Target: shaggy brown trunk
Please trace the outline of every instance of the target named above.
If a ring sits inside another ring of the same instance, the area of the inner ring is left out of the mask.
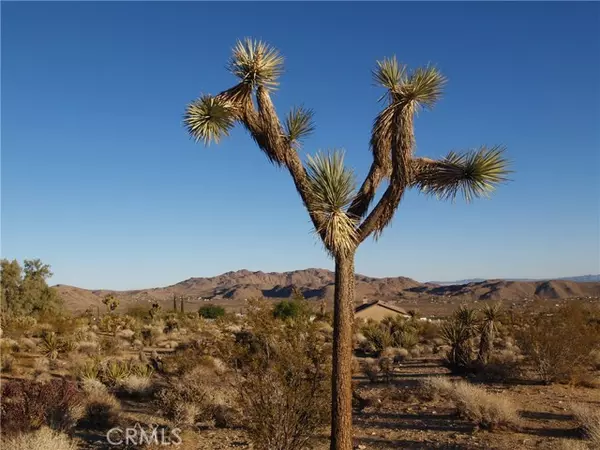
[[[336,257],[335,274],[334,317],[333,367],[332,378],[332,399],[331,450],[352,450],[353,435],[352,430],[352,335],[354,290],[355,286],[354,271],[354,254]]]

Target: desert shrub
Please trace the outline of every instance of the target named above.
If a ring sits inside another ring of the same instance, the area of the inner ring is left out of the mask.
[[[28,352],[33,352],[37,350],[38,346],[36,342],[30,338],[24,337],[23,337],[19,339],[19,346],[21,350],[21,351]]]
[[[225,315],[225,310],[223,307],[215,305],[206,305],[199,308],[198,313],[200,317],[207,319],[216,319]]]
[[[2,430],[3,434],[23,433],[38,429],[45,425],[59,431],[70,431],[82,414],[82,402],[83,398],[81,392],[74,383],[63,380],[52,380],[46,383],[39,383],[29,380],[4,382],[2,386],[2,403],[0,407],[0,419],[2,423]]]
[[[47,427],[43,427],[38,430],[10,438],[2,442],[4,448],[14,450],[77,450],[78,446],[76,442],[72,440],[65,434],[54,431]]]
[[[19,342],[13,339],[7,338],[4,338],[0,339],[0,352],[12,353],[16,353],[20,351],[20,347]]]
[[[310,313],[310,310],[305,300],[283,300],[277,303],[276,303],[273,309],[273,317],[280,319],[290,319],[297,318],[301,315]]]
[[[48,371],[50,368],[50,361],[49,359],[44,357],[39,357],[41,358],[35,358],[32,362],[32,367],[36,373],[42,373]]]
[[[153,346],[157,345],[161,339],[164,339],[164,326],[158,325],[145,325],[141,331],[141,335],[144,345]]]
[[[107,392],[107,387],[102,382],[97,379],[91,378],[84,378],[81,383],[82,390],[87,394],[91,394],[97,392]]]
[[[573,376],[571,381],[573,385],[578,386],[595,389],[600,389],[600,377],[593,373],[587,372],[581,372],[577,373]]]
[[[139,330],[139,324],[136,318],[129,315],[106,314],[102,318],[99,323],[99,329],[104,332],[110,333],[116,336],[119,331],[128,329],[129,330]]]
[[[126,340],[130,340],[135,336],[135,332],[132,330],[128,329],[124,329],[116,332],[116,337]]]
[[[451,393],[451,397],[455,404],[460,415],[465,418],[475,423],[482,428],[492,430],[501,426],[511,426],[517,423],[518,417],[517,409],[513,403],[508,399],[497,394],[489,393],[482,388],[468,383],[459,381],[454,384],[454,388]]]
[[[372,383],[378,383],[381,372],[381,368],[378,363],[378,360],[373,358],[365,358],[361,364],[361,368],[364,373],[367,377]]]
[[[514,350],[508,349],[496,350],[488,357],[487,363],[481,365],[478,374],[481,378],[490,381],[496,381],[501,382],[517,378],[520,376],[523,357]]]
[[[422,381],[419,390],[420,397],[425,400],[449,399],[455,406],[459,415],[484,429],[493,430],[500,427],[511,427],[517,424],[518,420],[517,408],[510,400],[497,394],[493,394],[478,386],[462,381],[453,382],[443,377],[429,377]]]
[[[382,357],[391,357],[395,366],[405,361],[409,356],[409,351],[404,348],[399,348],[387,347],[381,354]]]
[[[423,400],[430,401],[437,400],[440,398],[447,398],[452,389],[453,385],[451,381],[448,378],[440,376],[436,376],[434,377],[428,377],[422,380],[418,389],[418,394]]]
[[[165,321],[165,327],[164,332],[167,333],[172,333],[180,328],[179,320],[175,317],[172,315],[168,317],[167,317]]]
[[[18,336],[30,336],[34,328],[37,324],[37,318],[27,315],[20,315],[7,318],[6,322],[3,328],[7,331],[7,334]]]
[[[318,428],[328,423],[330,415],[331,393],[330,385],[331,349],[314,323],[302,316],[282,323],[271,319],[272,313],[264,303],[252,302],[249,309],[247,325],[254,338],[236,343],[237,360],[241,360],[240,371],[241,378],[238,388],[240,407],[244,412],[248,435],[257,449],[272,450],[298,450],[306,447]],[[277,344],[252,346],[255,342]]]
[[[600,448],[600,410],[597,408],[592,408],[586,405],[580,404],[574,404],[570,406],[573,414],[581,430],[586,438],[589,439],[591,448]]]
[[[433,342],[440,339],[441,331],[440,324],[436,322],[432,322],[428,320],[420,320],[416,322],[417,334],[423,342]]]
[[[394,345],[394,341],[388,329],[375,322],[368,322],[361,328],[361,334],[366,338],[365,344],[361,347],[368,352],[378,354],[388,347],[392,347]]]
[[[134,375],[130,375],[119,381],[118,385],[121,391],[133,396],[142,397],[148,395],[152,392],[153,388],[153,384],[151,378],[142,376]]]
[[[97,342],[91,341],[80,341],[77,345],[77,351],[83,354],[88,355],[92,355],[98,353],[99,348],[99,344]]]
[[[417,358],[421,356],[423,352],[423,348],[421,346],[415,345],[417,346],[413,346],[409,351],[410,356],[414,358]]]
[[[226,379],[217,377],[213,369],[204,366],[200,366],[184,376],[171,381],[169,385],[157,393],[157,402],[162,413],[176,424],[190,426],[200,422],[206,422],[213,421],[220,426],[232,426],[239,422],[239,412],[236,408],[236,393]],[[231,415],[226,416],[226,409]]]
[[[394,360],[392,356],[382,356],[378,359],[377,363],[379,367],[383,381],[389,383],[391,380],[393,375],[394,369]]]
[[[91,392],[88,396],[85,403],[85,414],[81,425],[94,429],[105,430],[113,427],[119,424],[121,405],[115,396],[100,389]]]
[[[10,353],[4,352],[0,352],[0,361],[1,371],[4,372],[9,373],[13,370],[15,361],[15,357]]]
[[[598,312],[578,302],[572,302],[551,311],[546,311],[536,315],[518,331],[517,336],[519,346],[539,378],[545,382],[568,382],[579,372],[586,370],[592,364],[590,350],[596,348],[600,343],[600,327],[594,319]]]

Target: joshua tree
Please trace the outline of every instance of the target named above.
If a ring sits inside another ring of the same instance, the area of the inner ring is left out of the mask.
[[[109,312],[113,311],[118,307],[119,303],[119,299],[117,298],[112,294],[108,294],[103,298],[102,303],[106,305]]]
[[[334,324],[331,448],[348,450],[352,447],[351,382],[352,331],[354,291],[354,260],[356,249],[370,235],[379,236],[390,222],[405,192],[413,187],[442,198],[453,198],[461,192],[467,201],[493,190],[494,185],[505,180],[506,164],[500,147],[484,148],[461,155],[451,152],[443,160],[414,157],[415,140],[413,124],[416,113],[422,108],[431,108],[440,97],[446,79],[433,67],[417,68],[411,72],[394,58],[379,61],[373,75],[375,79],[386,91],[383,108],[374,121],[370,143],[373,159],[367,177],[356,191],[353,172],[344,166],[342,153],[338,151],[317,154],[303,163],[300,154],[300,142],[314,130],[311,110],[298,107],[291,110],[283,120],[278,116],[270,95],[278,85],[278,79],[283,70],[283,59],[277,50],[262,42],[247,39],[236,43],[228,68],[240,80],[234,86],[216,95],[203,95],[187,106],[184,121],[190,135],[198,141],[219,143],[237,122],[244,127],[270,162],[288,171],[307,210],[315,230],[327,251],[335,261]],[[387,179],[389,185],[375,206],[370,208],[379,187]]]
[[[500,304],[496,304],[494,305],[486,305],[483,310],[483,321],[480,328],[481,333],[478,357],[478,361],[483,364],[487,364],[489,356],[493,349],[493,342],[495,337],[495,333],[497,329],[497,323],[500,311]]]

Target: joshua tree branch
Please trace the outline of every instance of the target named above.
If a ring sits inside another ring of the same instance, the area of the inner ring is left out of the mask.
[[[371,212],[358,228],[358,244],[365,240],[374,231],[377,238],[386,226],[390,223],[394,213],[398,206],[406,188],[410,184],[412,169],[411,165],[414,142],[413,125],[414,109],[410,103],[403,105],[399,106],[392,119],[392,143],[391,147],[392,153],[392,169],[390,183],[383,196]]]
[[[257,111],[253,103],[251,94],[236,98],[236,117],[243,124],[257,144],[263,151],[269,160],[278,165],[285,165],[289,172],[296,188],[309,214],[314,227],[324,243],[325,239],[323,220],[315,213],[311,212],[308,185],[307,173],[295,149],[283,137],[283,131],[274,106],[267,90],[260,87],[257,90],[257,100],[259,111]],[[231,91],[230,89],[219,95],[225,94]]]

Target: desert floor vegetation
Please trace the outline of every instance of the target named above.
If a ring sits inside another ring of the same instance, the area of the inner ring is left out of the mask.
[[[281,449],[328,448],[332,334],[331,319],[310,302],[297,298],[284,303],[250,300],[243,316],[227,312],[212,319],[201,313],[167,311],[154,307],[125,314],[107,310],[98,318],[94,315],[70,316],[3,316],[0,343],[2,367],[2,448],[100,449],[106,442],[106,432],[112,427],[155,424],[181,430],[184,449],[223,449],[234,448]],[[446,319],[433,322],[399,316],[354,324],[353,397],[356,448],[493,448],[598,449],[600,391],[597,381],[600,375],[600,314],[595,302],[574,302],[515,311],[493,305],[464,305],[447,312]]]

